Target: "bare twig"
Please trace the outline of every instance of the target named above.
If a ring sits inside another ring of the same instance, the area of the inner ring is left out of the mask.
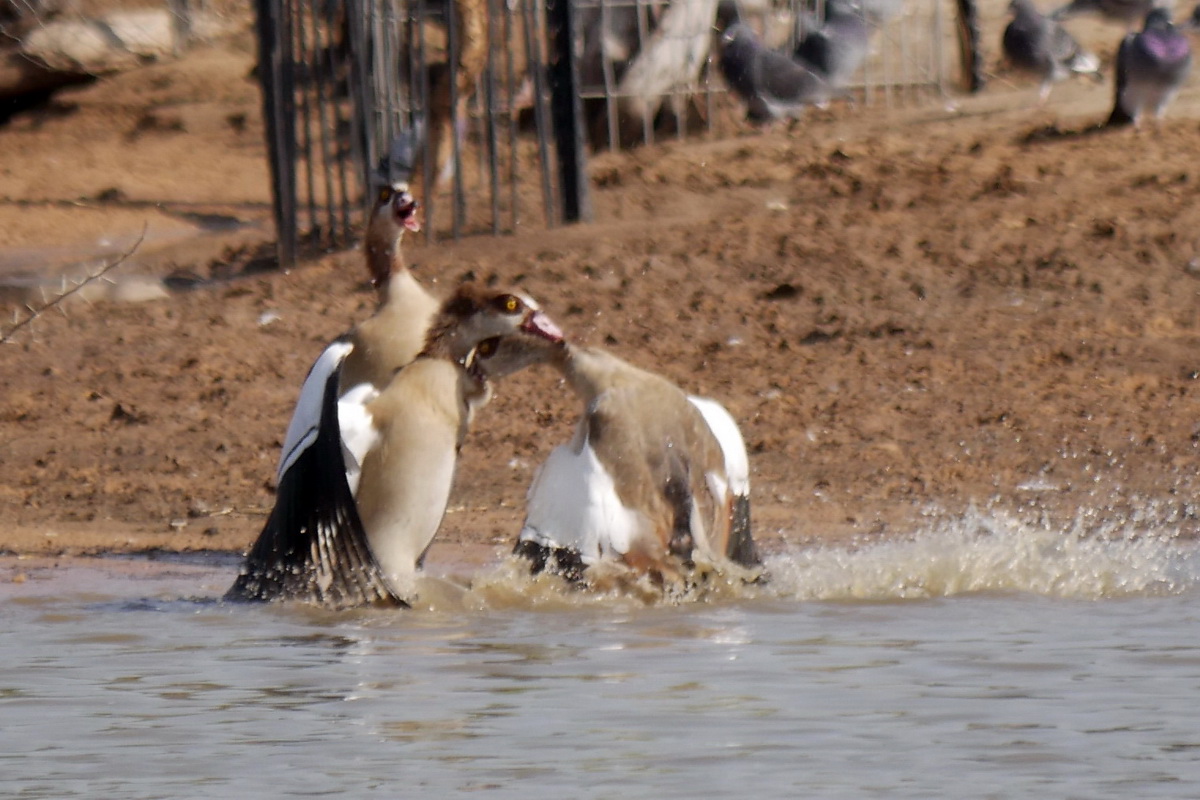
[[[143,242],[146,234],[145,225],[138,238],[130,248],[114,260],[107,263],[94,272],[90,273],[83,279],[69,288],[65,288],[65,277],[64,288],[57,296],[37,307],[26,304],[28,316],[20,320],[0,336],[0,344],[9,343],[20,330],[28,326],[45,312],[53,308],[59,307],[62,302],[88,285],[103,278],[106,274],[126,261],[136,252]],[[14,310],[14,319],[18,316]]]

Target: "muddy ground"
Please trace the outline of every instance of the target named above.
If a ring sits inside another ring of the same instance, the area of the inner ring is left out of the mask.
[[[1090,130],[1107,114],[1112,82],[1062,84],[1045,109],[1032,110],[1033,86],[999,75],[985,94],[900,109],[838,105],[792,128],[665,144],[593,158],[595,223],[408,248],[421,278],[444,293],[467,276],[529,292],[579,341],[604,347],[725,404],[741,422],[752,452],[755,531],[768,551],[849,537],[902,535],[982,507],[1062,526],[1167,526],[1195,534],[1200,401],[1200,88],[1189,86],[1159,130]],[[292,272],[255,274],[137,303],[98,299],[44,315],[0,348],[0,551],[38,554],[207,549],[240,551],[253,540],[272,504],[276,459],[296,392],[315,354],[373,307],[359,252],[323,256]],[[147,230],[142,247],[115,273],[159,277],[183,270],[206,277],[236,269],[238,249],[269,239],[267,178],[250,37],[246,34],[196,50],[181,62],[154,66],[64,93],[48,107],[20,114],[0,130],[0,272],[46,274],[94,254],[120,252]],[[504,382],[468,438],[439,550],[494,551],[511,542],[520,525],[524,490],[540,460],[570,433],[578,405],[553,375],[536,370]],[[1100,50],[1110,58],[1120,31],[1108,27]],[[238,226],[205,226],[215,215]]]

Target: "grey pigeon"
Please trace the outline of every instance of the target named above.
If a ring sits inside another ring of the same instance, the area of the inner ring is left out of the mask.
[[[1031,0],[1012,0],[1008,8],[1014,17],[1003,32],[1002,43],[1004,54],[1013,66],[1040,77],[1039,105],[1045,103],[1054,83],[1063,80],[1072,73],[1087,74],[1099,78],[1100,60],[1093,54],[1083,49],[1079,44],[1062,26],[1038,12]]]
[[[1147,13],[1142,31],[1127,35],[1120,44],[1116,61],[1116,86],[1113,110],[1107,122],[1108,126],[1139,125],[1145,111],[1151,110],[1157,121],[1188,77],[1193,62],[1189,38],[1172,24],[1169,14],[1165,9],[1156,8]]]
[[[1068,4],[1057,9],[1050,15],[1053,20],[1061,20],[1084,14],[1095,14],[1111,21],[1123,24],[1131,31],[1155,5],[1156,0],[1072,0]]]
[[[720,71],[732,91],[748,105],[747,119],[754,123],[764,124],[783,118],[799,118],[806,106],[826,104],[832,96],[831,85],[814,70],[792,59],[788,54],[772,50],[761,42],[753,30],[745,22],[733,21],[720,35],[718,46]]]
[[[818,25],[811,22],[806,25],[806,31],[798,39],[793,55],[819,72],[835,87],[845,87],[868,56],[871,30],[867,22],[848,0],[826,0],[824,8],[824,21]]]

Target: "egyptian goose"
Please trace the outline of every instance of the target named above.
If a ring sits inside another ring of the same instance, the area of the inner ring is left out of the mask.
[[[528,493],[527,515],[514,552],[531,560],[535,573],[551,565],[568,578],[579,579],[587,567],[606,560],[622,562],[635,570],[676,583],[700,558],[716,565],[721,557],[750,568],[760,563],[750,531],[749,468],[746,447],[733,417],[715,400],[689,396],[666,379],[633,366],[607,352],[558,341],[505,338],[477,356],[477,370],[495,378],[533,363],[546,363],[558,369],[583,402],[584,410],[571,443],[554,448],[536,475]]]
[[[412,361],[422,349],[431,320],[438,309],[439,301],[417,282],[404,263],[401,246],[405,231],[419,231],[418,205],[407,185],[416,159],[418,132],[410,131],[396,138],[376,173],[377,193],[369,216],[363,246],[366,265],[379,299],[374,315],[331,343],[319,356],[308,373],[288,427],[277,472],[278,483],[302,454],[315,443],[322,430],[322,411],[329,377],[336,374],[338,396],[367,388],[379,390],[389,382],[397,370]],[[336,415],[325,423],[334,425],[330,432],[337,433],[338,421]]]
[[[297,599],[337,608],[376,603],[407,605],[412,595],[414,576],[445,512],[459,450],[474,410],[489,399],[486,377],[472,366],[477,345],[504,334],[517,342],[532,339],[561,342],[561,333],[531,299],[511,294],[484,293],[465,285],[444,303],[431,325],[424,349],[380,390],[365,382],[339,397],[336,368],[327,374],[315,440],[296,457],[281,478],[274,509],[226,598],[242,600]]]
[[[420,284],[406,266],[401,249],[404,232],[420,230],[416,201],[410,191],[408,181],[417,159],[416,137],[420,134],[414,131],[408,136],[399,137],[393,142],[389,155],[380,166],[377,193],[368,221],[363,246],[367,268],[378,295],[378,305],[374,314],[351,331],[342,346],[348,346],[339,380],[343,393],[365,382],[380,388],[388,382],[397,369],[413,360],[424,345],[429,325],[439,306],[439,300]]]

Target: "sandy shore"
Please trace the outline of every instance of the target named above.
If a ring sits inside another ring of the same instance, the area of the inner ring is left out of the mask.
[[[1155,525],[1196,532],[1200,275],[1196,268],[1200,175],[1194,159],[1200,92],[1189,86],[1159,132],[1088,132],[1106,114],[1111,85],[1062,84],[1045,111],[1028,110],[1034,89],[997,87],[950,110],[834,107],[790,130],[668,144],[594,158],[596,223],[409,248],[420,278],[444,294],[465,276],[529,292],[576,340],[603,347],[725,403],[741,422],[752,452],[756,533],[768,550],[822,541],[910,534],[934,519],[980,505],[1057,523]],[[197,550],[240,552],[255,537],[272,503],[275,462],[296,390],[322,345],[370,312],[372,299],[358,252],[331,254],[290,274],[259,274],[135,304],[100,300],[43,317],[0,350],[0,552],[42,555]],[[119,271],[158,278],[182,269],[207,277],[237,268],[239,248],[266,238],[267,185],[250,50],[239,40],[70,92],[56,108],[22,114],[0,131],[0,242],[12,270],[28,269],[40,251],[75,254],[149,230],[148,246]],[[524,490],[541,458],[570,435],[577,403],[552,375],[532,370],[503,384],[468,439],[439,547],[502,551],[519,529]],[[235,232],[179,235],[178,203],[226,214],[244,222]],[[182,126],[137,128],[140,118],[170,110]]]

